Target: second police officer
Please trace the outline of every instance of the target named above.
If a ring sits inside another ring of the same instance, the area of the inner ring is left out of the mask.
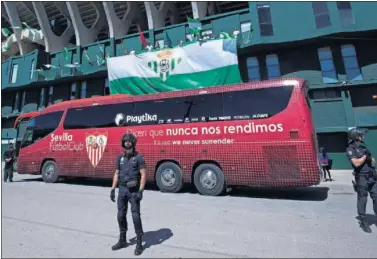
[[[130,203],[133,222],[137,239],[137,243],[134,254],[139,256],[142,252],[142,238],[143,232],[142,223],[140,215],[140,201],[142,200],[143,192],[146,181],[146,167],[144,157],[136,151],[136,137],[132,134],[126,134],[122,137],[121,144],[126,151],[117,157],[116,164],[116,170],[114,175],[110,198],[115,203],[115,189],[119,182],[119,189],[117,203],[118,212],[117,214],[117,218],[119,226],[120,235],[119,240],[112,248],[112,250],[117,250],[128,246],[126,235],[128,228],[127,220],[126,216],[128,207],[128,203]]]
[[[360,226],[366,233],[371,231],[368,225],[366,218],[366,208],[368,196],[368,191],[373,201],[373,207],[375,215],[377,216],[377,175],[375,167],[376,163],[375,158],[373,158],[370,152],[364,143],[364,138],[366,134],[367,130],[358,128],[354,128],[348,131],[349,145],[347,148],[347,155],[354,169],[355,182],[353,182],[354,188],[357,193],[357,209],[359,217],[360,222]]]

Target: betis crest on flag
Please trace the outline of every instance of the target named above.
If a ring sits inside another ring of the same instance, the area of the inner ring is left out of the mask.
[[[204,42],[206,43],[193,42],[181,47],[145,52],[138,55],[131,55],[107,58],[108,75],[111,94],[125,94],[136,95],[163,92],[182,90],[241,83],[241,79],[238,64],[235,39],[220,39]]]

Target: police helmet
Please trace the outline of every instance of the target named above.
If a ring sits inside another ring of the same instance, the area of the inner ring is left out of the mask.
[[[135,149],[137,140],[135,136],[134,135],[130,133],[127,133],[123,135],[121,142],[121,145],[124,149],[125,147],[124,141],[129,140],[130,141],[133,148]]]
[[[359,136],[360,137],[364,138],[368,130],[367,129],[357,128],[353,128],[348,131],[348,135],[349,143],[350,143],[354,141],[359,140]]]

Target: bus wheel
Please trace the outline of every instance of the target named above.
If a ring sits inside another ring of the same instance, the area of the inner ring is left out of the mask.
[[[194,173],[194,184],[197,190],[203,195],[214,196],[218,196],[224,192],[226,187],[225,182],[225,178],[223,173],[221,169],[217,166],[213,164],[200,164],[196,169]]]
[[[44,163],[42,169],[42,176],[43,180],[47,183],[56,183],[59,179],[59,177],[56,164],[54,161],[49,160]]]
[[[163,162],[158,168],[156,172],[156,182],[159,188],[162,192],[167,192],[176,193],[180,191],[182,189],[183,185],[183,180],[181,168],[176,164],[172,162]]]

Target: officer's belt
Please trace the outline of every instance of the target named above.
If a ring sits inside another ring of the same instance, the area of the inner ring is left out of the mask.
[[[138,186],[138,184],[139,184],[137,180],[132,180],[128,181],[121,181],[120,180],[119,185],[124,187],[131,188]]]
[[[356,177],[359,176],[363,176],[374,177],[376,176],[376,172],[372,170],[373,171],[365,172],[357,172],[353,171],[355,172],[353,173]]]

